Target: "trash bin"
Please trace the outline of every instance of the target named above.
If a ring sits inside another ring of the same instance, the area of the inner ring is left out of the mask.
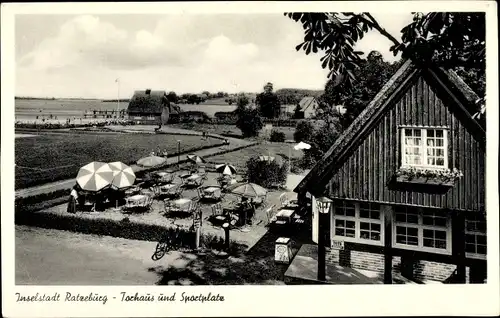
[[[291,239],[286,237],[281,237],[276,240],[275,245],[275,262],[278,263],[289,264],[292,256],[291,245]]]

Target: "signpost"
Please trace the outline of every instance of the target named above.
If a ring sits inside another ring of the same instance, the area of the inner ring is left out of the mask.
[[[200,208],[199,208],[195,211],[193,221],[193,226],[195,230],[196,234],[195,235],[195,249],[197,250],[199,249],[201,232],[202,220],[202,212]]]
[[[344,250],[344,241],[332,240],[331,247],[334,249],[340,250]]]

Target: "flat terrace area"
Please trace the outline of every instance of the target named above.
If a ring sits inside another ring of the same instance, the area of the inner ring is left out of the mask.
[[[141,213],[124,213],[119,209],[109,207],[105,211],[95,212],[77,212],[76,215],[81,218],[90,219],[106,219],[118,221],[128,218],[131,222],[144,224],[157,225],[167,228],[177,227],[178,225],[184,228],[189,228],[193,223],[193,218],[188,216],[181,218],[171,218],[164,215],[164,201],[155,199],[153,202],[149,211]],[[287,193],[291,199],[296,194],[288,190],[269,190],[265,203],[261,206],[257,208],[252,225],[245,226],[245,229],[236,229],[231,231],[230,238],[243,246],[247,250],[253,247],[262,237],[268,230],[267,226],[269,221],[265,209],[271,205],[280,206],[279,197],[282,193]],[[200,201],[200,205],[202,213],[202,233],[220,237],[224,237],[224,233],[221,227],[217,225],[212,225],[209,219],[212,214],[212,206],[215,202],[205,201]],[[62,216],[72,216],[66,210],[68,204],[61,204],[35,213],[55,214]],[[240,197],[228,192],[220,202],[222,206],[230,206],[235,202],[239,201]],[[182,194],[182,198],[197,200],[198,194],[196,189],[185,189]],[[207,179],[203,185],[216,185],[217,173],[207,173]],[[297,178],[291,178],[291,183],[297,182]],[[293,184],[289,184],[289,189],[293,188]]]

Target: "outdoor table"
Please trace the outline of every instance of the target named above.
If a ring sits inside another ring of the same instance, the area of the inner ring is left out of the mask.
[[[170,183],[171,184],[167,184],[160,186],[160,191],[162,194],[167,193],[171,193],[173,189],[174,189],[180,185],[176,184]]]
[[[140,203],[148,198],[146,195],[145,195],[138,194],[127,198],[127,205],[136,205],[140,204]]]
[[[281,209],[276,215],[276,219],[279,221],[284,221],[288,223],[291,223],[293,215],[294,215],[295,211],[290,209]]]
[[[207,187],[203,189],[202,194],[203,198],[219,199],[221,196],[221,188],[217,186],[207,186]]]
[[[192,174],[194,175],[191,175],[185,179],[185,183],[189,185],[201,185],[202,183],[202,176],[197,174]]]
[[[170,210],[176,212],[189,212],[189,207],[192,202],[192,200],[188,198],[181,198],[176,200],[170,201],[170,206],[171,204]]]
[[[140,188],[138,187],[133,187],[125,190],[125,194],[126,196],[130,196],[138,194],[140,192]]]

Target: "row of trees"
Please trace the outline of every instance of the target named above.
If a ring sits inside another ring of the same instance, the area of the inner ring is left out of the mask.
[[[211,93],[207,91],[204,91],[200,94],[185,93],[178,96],[174,91],[170,91],[167,95],[169,101],[174,103],[185,102],[191,104],[198,104],[210,99],[214,99],[228,97],[229,95],[228,93],[224,92]]]

